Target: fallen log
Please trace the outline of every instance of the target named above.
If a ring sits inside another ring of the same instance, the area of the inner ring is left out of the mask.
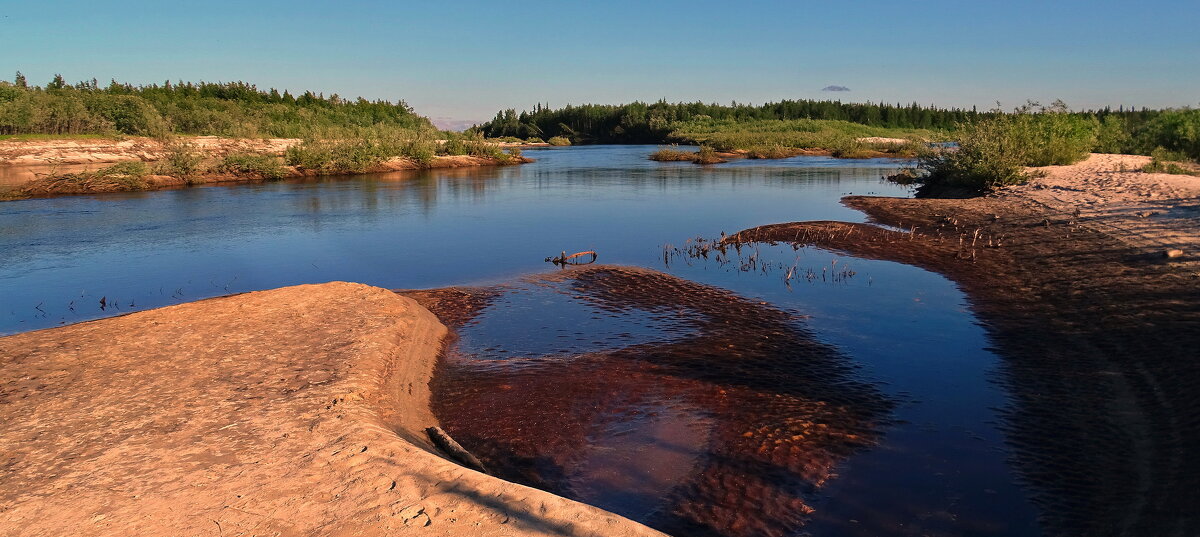
[[[467,467],[486,474],[490,474],[480,460],[464,448],[441,428],[436,426],[426,428],[426,432],[434,444],[454,460]]]

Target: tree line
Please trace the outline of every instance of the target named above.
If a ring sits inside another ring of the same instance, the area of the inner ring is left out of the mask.
[[[69,84],[58,74],[44,86],[31,85],[19,71],[13,82],[0,81],[0,135],[25,134],[67,135],[84,134],[120,134],[144,136],[158,136],[170,134],[210,135],[240,137],[302,137],[316,129],[341,128],[390,127],[404,129],[432,129],[429,119],[418,115],[403,101],[345,99],[336,94],[327,96],[309,91],[296,95],[275,89],[262,90],[246,82],[166,82],[162,84],[136,85],[114,81],[102,86],[95,79]]]
[[[942,108],[917,104],[857,103],[823,100],[785,100],[756,106],[745,104],[670,103],[662,100],[655,103],[636,102],[622,105],[570,105],[555,109],[538,104],[532,111],[501,110],[491,121],[474,128],[488,137],[548,138],[558,136],[569,138],[573,143],[662,143],[672,141],[671,134],[680,124],[704,120],[746,122],[769,120],[838,120],[876,127],[953,131],[966,124],[1005,113],[997,110],[980,111],[976,109]],[[1118,125],[1129,137],[1163,111],[1149,109],[1127,109],[1122,107],[1069,113],[1103,122],[1107,120],[1110,125]],[[1025,106],[1011,113],[1030,113],[1031,108],[1046,110],[1065,105],[1057,102],[1049,107]]]

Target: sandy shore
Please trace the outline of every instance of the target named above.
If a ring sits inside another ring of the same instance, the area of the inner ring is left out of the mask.
[[[1096,155],[1077,165],[1042,169],[1047,176],[989,197],[963,200],[848,197],[845,204],[865,211],[876,222],[893,228],[825,221],[781,224],[745,230],[733,240],[809,243],[859,256],[907,263],[944,274],[962,287],[1004,361],[999,377],[1011,397],[1004,424],[1016,469],[1042,513],[1042,524],[1048,535],[1200,535],[1200,463],[1188,454],[1200,452],[1200,353],[1200,202],[1200,178],[1133,172],[1144,157]],[[1182,249],[1182,257],[1166,257],[1166,250]]]
[[[1037,169],[1046,175],[1024,185],[1007,189],[996,196],[998,200],[1060,215],[1077,215],[1081,224],[1102,232],[1132,246],[1149,251],[1178,248],[1189,254],[1186,258],[1195,261],[1200,253],[1200,177],[1136,171],[1150,163],[1150,156],[1094,154],[1083,162],[1068,166],[1053,166]]]
[[[651,536],[661,534],[604,511],[468,470],[443,458],[428,441],[423,428],[438,423],[429,410],[428,384],[446,328],[423,306],[389,291],[346,282],[293,287],[202,301],[59,328],[0,338],[0,444],[5,445],[0,476],[0,534],[16,536],[107,535],[467,535]]]
[[[36,197],[130,191],[129,185],[111,181],[80,185],[47,183],[44,179],[54,176],[91,171],[120,162],[136,161],[153,162],[160,158],[164,149],[161,141],[149,138],[126,137],[122,138],[87,138],[52,140],[0,140],[0,201]],[[238,139],[201,136],[184,139],[212,162],[232,153],[247,152],[281,156],[289,147],[301,143],[300,139]],[[456,156],[436,156],[427,163],[397,156],[362,173],[382,173],[411,170],[492,166],[533,162],[530,158],[518,157],[505,162],[489,157],[460,155]],[[147,176],[139,190],[158,190],[208,184],[261,182],[265,179],[259,175],[205,172],[189,178],[160,175]],[[319,172],[283,165],[284,179],[317,176]]]
[[[163,143],[157,139],[142,137],[121,137],[117,138],[84,138],[21,140],[0,140],[0,166],[42,166],[55,165],[106,164],[133,160],[152,161],[163,151]],[[254,152],[281,155],[290,147],[301,143],[300,139],[281,138],[263,139],[236,139],[211,136],[196,136],[183,138],[198,150],[214,157],[220,157],[237,152]]]

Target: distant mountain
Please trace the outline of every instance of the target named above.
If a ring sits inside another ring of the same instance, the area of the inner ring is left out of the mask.
[[[450,131],[463,131],[475,125],[484,123],[487,121],[479,120],[470,120],[458,119],[447,117],[435,117],[430,120],[438,129]]]

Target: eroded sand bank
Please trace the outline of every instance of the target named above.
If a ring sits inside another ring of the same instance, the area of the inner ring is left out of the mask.
[[[607,512],[462,468],[437,454],[422,430],[437,423],[430,411],[428,383],[446,330],[431,313],[410,299],[370,286],[338,282],[285,288],[202,301],[0,339],[0,442],[5,448],[0,476],[0,530],[6,535],[386,535],[395,533],[437,535],[497,535],[648,536],[661,534]]]
[[[140,137],[34,140],[0,140],[0,201],[37,197],[182,188],[202,184],[261,182],[268,179],[257,173],[237,173],[209,170],[185,178],[171,175],[149,175],[139,182],[103,180],[99,181],[69,181],[53,180],[65,175],[92,172],[113,164],[136,161],[153,163],[162,160],[167,148],[161,140]],[[208,136],[180,138],[205,160],[204,168],[210,167],[224,157],[237,152],[281,156],[291,147],[300,143],[299,139],[278,138],[270,139],[239,139]],[[403,157],[393,157],[359,173],[383,173],[413,170],[509,165],[534,162],[527,157],[513,156],[506,159],[467,155],[438,155],[424,161]],[[282,178],[298,178],[322,175],[321,171],[285,165],[281,167]]]

